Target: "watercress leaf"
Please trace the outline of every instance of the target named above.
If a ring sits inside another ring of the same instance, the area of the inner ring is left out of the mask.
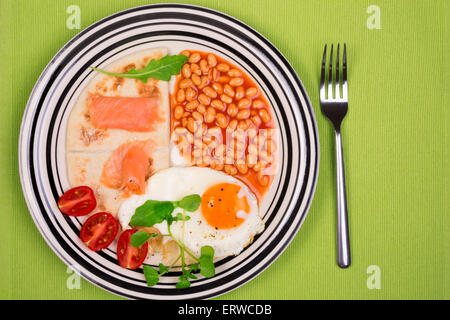
[[[201,256],[199,257],[200,271],[201,274],[206,277],[213,277],[215,274],[215,267],[213,262],[214,250],[211,246],[203,246],[201,249]]]
[[[200,195],[196,194],[192,194],[194,195],[190,195],[186,196],[180,200],[178,206],[187,211],[192,212],[196,211],[199,207],[201,202],[201,198]]]
[[[149,236],[152,237],[156,237],[160,236],[160,234],[156,233],[150,233]]]
[[[169,81],[172,75],[176,75],[180,72],[183,65],[187,62],[188,58],[184,55],[175,55],[171,56],[166,56],[157,60],[153,59],[144,68],[137,70],[134,67],[125,73],[114,73],[105,71],[92,67],[91,68],[96,71],[109,75],[118,77],[138,79],[146,84],[148,78],[153,78],[165,81]]]
[[[132,247],[138,247],[145,243],[150,237],[149,233],[146,232],[142,230],[139,230],[132,235],[130,241]]]
[[[191,271],[198,271],[199,267],[199,264],[197,263],[193,264],[192,263],[189,267],[193,270]]]
[[[207,246],[202,246],[201,249],[201,255],[204,256],[208,256],[212,258],[213,258],[214,254],[214,250],[211,246],[205,245]]]
[[[180,277],[180,281],[176,283],[176,288],[178,289],[182,289],[190,287],[190,281],[187,279],[181,276]]]
[[[198,279],[198,277],[191,273],[189,273],[188,276],[189,278],[194,279]]]
[[[215,267],[211,257],[202,255],[199,259],[200,267],[200,273],[204,276],[208,278],[213,277],[215,274]]]
[[[160,223],[167,219],[171,214],[174,209],[172,202],[168,201],[147,200],[144,204],[135,209],[135,213],[132,217],[129,224],[132,226],[141,226],[150,227],[155,224]]]
[[[153,286],[159,282],[159,275],[157,270],[150,266],[144,265],[143,268],[144,273],[148,286]]]
[[[159,270],[160,274],[165,273],[169,272],[168,271],[167,267],[165,267],[161,262],[159,265]]]

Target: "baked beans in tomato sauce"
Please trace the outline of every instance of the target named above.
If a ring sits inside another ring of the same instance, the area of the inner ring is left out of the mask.
[[[170,98],[171,108],[171,123],[172,139],[179,149],[185,161],[193,165],[215,169],[236,177],[244,182],[256,195],[259,201],[269,188],[275,172],[276,147],[275,124],[269,104],[260,89],[252,79],[239,68],[222,58],[212,53],[188,50],[181,52],[190,59],[185,63],[176,79],[173,93]]]

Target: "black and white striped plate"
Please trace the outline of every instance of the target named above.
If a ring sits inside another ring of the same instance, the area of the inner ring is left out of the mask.
[[[101,288],[123,297],[142,299],[204,299],[220,295],[242,285],[263,271],[280,255],[296,234],[305,218],[314,193],[318,173],[319,155],[318,135],[312,107],[304,87],[291,66],[275,47],[261,35],[245,24],[227,15],[205,8],[188,5],[168,4],[160,4],[139,7],[120,12],[97,22],[81,32],[61,49],[48,65],[37,82],[30,96],[22,121],[19,146],[19,160],[21,180],[24,195],[35,224],[49,245],[64,262],[80,272],[83,277]],[[66,173],[65,154],[65,133],[68,116],[80,92],[93,75],[90,66],[102,66],[128,53],[144,48],[163,46],[170,48],[196,48],[216,53],[247,71],[259,85],[270,103],[279,129],[280,145],[279,169],[271,189],[270,196],[266,198],[262,215],[266,225],[265,231],[238,256],[226,258],[216,264],[216,277],[194,279],[190,288],[179,290],[174,287],[178,274],[174,272],[164,277],[160,283],[152,288],[147,286],[141,269],[127,270],[117,265],[115,251],[110,248],[101,252],[92,252],[79,240],[78,233],[81,225],[78,219],[62,215],[57,208],[57,199],[69,186]]]

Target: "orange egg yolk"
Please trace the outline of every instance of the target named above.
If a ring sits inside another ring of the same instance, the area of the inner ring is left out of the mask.
[[[212,226],[219,229],[228,229],[237,227],[246,220],[237,216],[239,211],[243,211],[249,214],[250,208],[245,195],[240,198],[238,196],[241,186],[229,183],[222,183],[213,186],[206,190],[202,197],[201,206],[202,213],[207,222]]]

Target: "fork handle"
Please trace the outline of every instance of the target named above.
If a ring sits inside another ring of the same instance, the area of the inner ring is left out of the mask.
[[[342,141],[340,129],[335,130],[336,146],[336,157],[337,191],[337,262],[340,268],[346,268],[350,266],[351,262],[349,239],[348,221],[347,206],[346,191],[344,167]]]

